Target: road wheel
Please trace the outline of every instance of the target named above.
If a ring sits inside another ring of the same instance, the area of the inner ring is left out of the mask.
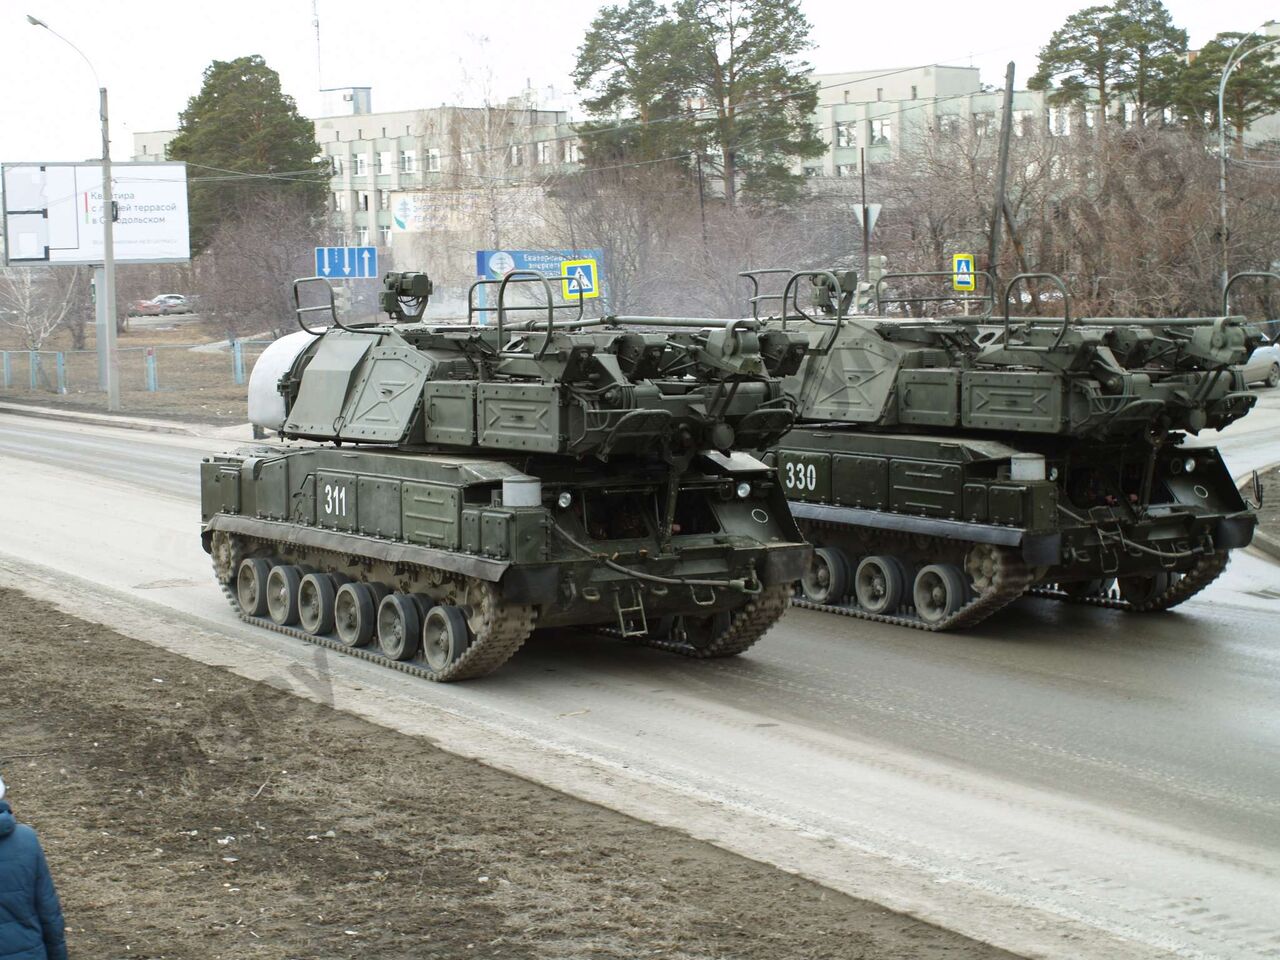
[[[311,573],[302,578],[299,589],[299,619],[302,627],[307,633],[318,636],[331,633],[334,628],[334,613],[335,585],[330,575],[323,573]]]
[[[277,565],[271,569],[267,579],[267,602],[269,617],[276,623],[282,625],[291,625],[297,623],[299,618],[298,603],[299,590],[302,577],[297,567],[289,565]]]
[[[964,603],[968,592],[963,574],[958,567],[950,564],[932,564],[922,568],[916,576],[913,588],[913,598],[918,615],[927,623],[938,623],[958,611]]]
[[[1148,576],[1122,577],[1118,579],[1120,598],[1135,606],[1142,606],[1154,600],[1168,591],[1171,584],[1170,574],[1163,572]]]
[[[268,613],[267,601],[268,595],[267,582],[271,569],[270,564],[263,558],[246,558],[240,564],[236,579],[236,598],[240,609],[245,615],[253,617],[263,617]]]
[[[378,599],[370,584],[355,582],[342,584],[336,591],[334,603],[334,618],[337,637],[347,647],[365,647],[373,640],[376,630]]]
[[[1273,363],[1268,373],[1266,381],[1266,385],[1273,388],[1280,385],[1280,363]]]
[[[379,645],[383,653],[389,658],[402,661],[411,659],[418,651],[421,633],[421,619],[417,602],[410,594],[393,593],[386,596],[379,605],[377,617],[377,628]]]
[[[894,557],[886,555],[872,555],[864,558],[858,565],[854,578],[854,593],[860,607],[871,614],[886,614],[894,612],[900,606],[905,589],[905,575],[899,561]]]
[[[471,642],[465,614],[455,605],[438,605],[431,608],[424,618],[422,632],[422,655],[428,667],[439,674],[462,657]]]
[[[813,603],[826,604],[838,602],[848,594],[848,563],[840,550],[829,548],[815,548],[809,566],[802,577],[800,583],[804,597]]]

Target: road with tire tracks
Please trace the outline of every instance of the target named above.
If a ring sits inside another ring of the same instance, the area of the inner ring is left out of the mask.
[[[135,636],[340,706],[537,780],[695,835],[1027,955],[1069,957],[1280,957],[1280,629],[1280,568],[1251,553],[1239,553],[1223,579],[1173,613],[1144,616],[1026,599],[970,631],[937,636],[794,609],[758,646],[734,661],[693,662],[572,631],[536,637],[500,671],[481,681],[440,687],[245,627],[226,605],[198,543],[198,460],[229,442],[0,417],[0,583],[16,585]],[[1220,438],[1229,465],[1238,474],[1280,460],[1280,395],[1270,392],[1258,410]]]

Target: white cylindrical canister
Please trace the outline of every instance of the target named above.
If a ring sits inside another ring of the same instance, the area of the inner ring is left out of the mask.
[[[517,475],[504,478],[502,488],[502,502],[504,507],[528,507],[541,505],[542,493],[541,483],[539,479],[525,475]]]
[[[284,400],[277,388],[278,381],[292,366],[299,355],[316,340],[315,336],[298,330],[271,343],[259,357],[251,372],[248,388],[248,409],[250,423],[275,432],[283,428],[286,417]]]
[[[1045,480],[1046,476],[1045,458],[1041,455],[1030,453],[1018,453],[1011,456],[1010,479],[1017,481]]]

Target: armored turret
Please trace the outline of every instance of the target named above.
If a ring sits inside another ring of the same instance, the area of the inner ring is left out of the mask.
[[[474,296],[465,322],[423,322],[432,284],[424,273],[387,274],[381,301],[386,321],[347,324],[338,317],[327,282],[312,277],[295,285],[301,331],[274,343],[256,365],[250,388],[250,417],[285,443],[203,463],[204,540],[219,580],[243,617],[442,680],[478,676],[503,663],[536,627],[586,626],[693,657],[728,656],[750,647],[781,614],[809,553],[788,513],[784,494],[768,466],[744,452],[774,444],[794,422],[794,408],[761,349],[758,321],[646,326],[641,318],[585,319],[580,304],[560,303],[538,275],[510,275],[499,284],[491,324]],[[543,291],[533,308],[510,303],[517,285]],[[805,348],[802,334],[784,334],[798,365]],[[319,287],[325,297],[319,305],[301,306],[305,289]]]
[[[1242,317],[1150,318],[1075,318],[1062,280],[1046,275],[1019,276],[1007,285],[999,308],[990,297],[893,295],[894,283],[919,283],[932,275],[884,276],[872,291],[870,311],[851,313],[857,281],[850,273],[814,271],[790,274],[782,295],[761,295],[758,275],[752,302],[757,318],[769,314],[764,331],[805,332],[806,360],[785,382],[800,423],[771,454],[801,527],[818,549],[803,583],[803,602],[839,612],[934,629],[971,625],[1026,592],[1135,610],[1165,610],[1205,587],[1225,567],[1228,551],[1248,544],[1255,522],[1215,448],[1187,440],[1206,429],[1220,429],[1247,413],[1255,403],[1237,369],[1261,337]],[[1008,306],[1026,280],[1053,284],[1061,317],[1010,316]],[[928,317],[906,315],[926,304],[957,299],[972,312]]]

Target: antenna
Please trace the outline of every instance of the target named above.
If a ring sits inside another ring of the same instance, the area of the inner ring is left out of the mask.
[[[322,91],[324,87],[322,78],[321,61],[321,52],[320,21],[318,11],[318,0],[312,0],[313,16],[312,24],[315,30],[316,44],[317,78],[317,88]]]

